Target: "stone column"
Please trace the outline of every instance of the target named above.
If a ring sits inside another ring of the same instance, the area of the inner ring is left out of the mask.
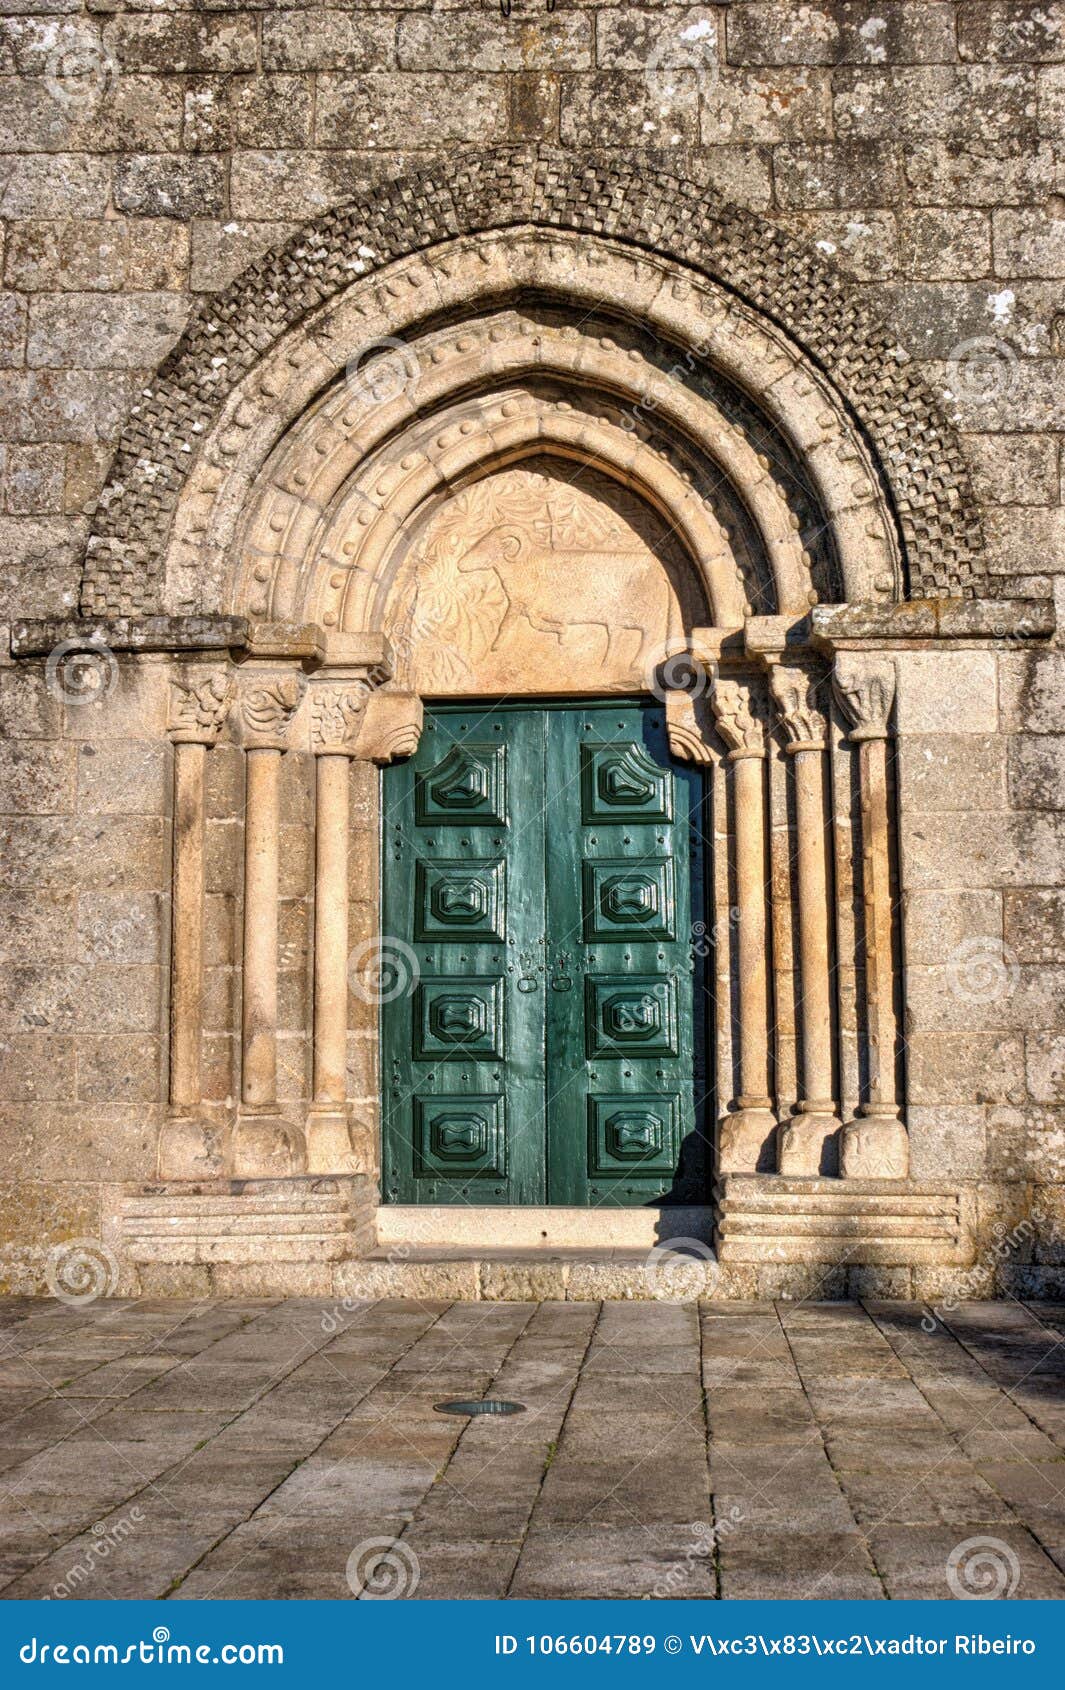
[[[204,866],[206,750],[216,743],[232,702],[232,683],[228,676],[217,672],[206,676],[175,679],[171,685],[168,732],[174,747],[169,1115],[160,1135],[158,1169],[160,1178],[195,1178],[220,1172],[222,1163],[218,1127],[203,1117],[201,1044],[203,1019],[205,870]]]
[[[826,721],[817,704],[815,688],[810,675],[801,668],[775,663],[770,666],[770,684],[794,772],[800,995],[800,1044],[803,1094],[796,1115],[781,1124],[778,1136],[778,1171],[790,1177],[835,1172],[836,1136],[841,1125],[834,1099],[830,959],[830,914],[827,858],[829,818],[825,798]]]
[[[350,814],[349,774],[366,696],[365,685],[316,684],[313,697],[312,746],[316,760],[316,852],[314,966],[313,1099],[306,1124],[307,1172],[318,1174],[360,1172],[353,1151],[347,1084],[349,913],[348,863]]]
[[[888,726],[895,690],[895,668],[889,659],[847,653],[836,657],[834,676],[836,694],[851,725],[849,740],[858,746],[862,844],[863,938],[868,1081],[866,1101],[859,1106],[856,1119],[846,1124],[841,1135],[840,1170],[844,1177],[873,1178],[905,1178],[908,1172],[908,1136],[899,1115],[895,1083],[897,1032],[894,992],[887,757]]]
[[[740,1092],[733,1107],[721,1120],[718,1165],[721,1173],[756,1171],[763,1148],[776,1127],[769,1091],[769,960],[767,947],[765,759],[765,713],[750,681],[717,678],[711,696],[712,709],[732,766],[732,815],[736,865]]]
[[[241,690],[241,706],[245,730],[246,778],[241,1102],[233,1141],[233,1172],[236,1177],[273,1176],[301,1171],[303,1157],[299,1131],[281,1115],[277,1097],[277,1017],[280,758],[287,745],[288,731],[307,684],[300,674],[249,676]]]

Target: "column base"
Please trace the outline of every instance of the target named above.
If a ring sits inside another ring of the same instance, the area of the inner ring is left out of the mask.
[[[372,1172],[372,1134],[367,1126],[356,1119],[348,1106],[314,1102],[309,1108],[305,1126],[307,1170],[311,1174],[363,1174]]]
[[[302,1174],[305,1166],[305,1152],[301,1133],[295,1125],[281,1116],[276,1104],[262,1107],[242,1106],[234,1123],[231,1152],[233,1178],[282,1178]]]
[[[780,1174],[792,1177],[806,1177],[835,1174],[838,1163],[838,1135],[841,1125],[840,1119],[827,1110],[804,1109],[801,1113],[782,1122],[779,1126],[777,1140],[777,1167]]]
[[[897,1117],[884,1115],[859,1116],[845,1125],[840,1136],[840,1175],[844,1178],[871,1179],[901,1179],[909,1176],[909,1147],[907,1129]]]
[[[159,1178],[164,1180],[213,1178],[221,1174],[224,1166],[222,1130],[218,1125],[200,1117],[186,1114],[172,1114],[160,1130],[157,1165]]]
[[[766,1160],[767,1144],[771,1144],[778,1124],[769,1106],[751,1106],[741,1108],[722,1117],[719,1124],[719,1138],[717,1164],[719,1173],[753,1173],[761,1170],[759,1165]]]

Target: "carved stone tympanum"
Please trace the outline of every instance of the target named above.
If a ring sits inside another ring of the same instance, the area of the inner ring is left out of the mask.
[[[676,543],[646,505],[588,469],[575,481],[536,461],[489,475],[447,502],[416,537],[389,606],[388,633],[399,659],[401,677],[423,694],[508,693],[517,686],[530,694],[646,686],[658,663],[703,609],[691,569],[685,567]]]

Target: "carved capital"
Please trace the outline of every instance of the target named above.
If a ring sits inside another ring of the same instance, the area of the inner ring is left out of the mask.
[[[306,682],[301,674],[292,673],[247,680],[241,691],[241,707],[245,728],[245,744],[248,749],[272,749],[282,751],[286,749],[289,728],[306,690]]]
[[[168,734],[175,744],[201,744],[212,747],[216,742],[229,711],[233,695],[233,680],[224,672],[215,672],[205,676],[173,679],[171,683],[168,717]]]
[[[803,668],[774,664],[770,668],[769,683],[789,752],[824,749],[826,741],[826,720],[818,705],[816,684],[810,674]]]
[[[336,754],[354,756],[356,752],[356,744],[368,692],[361,683],[348,686],[324,685],[314,687],[312,695],[311,748],[316,755]]]
[[[746,757],[765,757],[766,706],[757,694],[751,681],[719,678],[715,682],[711,696],[712,709],[721,735],[729,748],[729,761],[737,761]]]
[[[709,765],[713,760],[713,753],[707,738],[705,701],[691,693],[670,690],[665,696],[666,727],[670,751],[678,760],[692,762],[698,765]]]
[[[417,749],[422,729],[424,712],[421,698],[414,692],[375,692],[368,698],[356,747],[356,754],[360,759],[385,764],[412,755]]]
[[[852,727],[848,737],[853,741],[887,738],[889,718],[894,697],[896,678],[895,666],[890,659],[847,653],[837,655],[833,676],[836,695]]]

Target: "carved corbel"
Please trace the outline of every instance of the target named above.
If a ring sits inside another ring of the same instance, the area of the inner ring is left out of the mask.
[[[424,708],[420,697],[414,692],[380,692],[372,693],[367,702],[356,747],[356,757],[383,765],[414,754],[419,744],[424,718]]]
[[[709,711],[705,698],[683,691],[668,691],[665,695],[665,709],[668,744],[671,754],[679,760],[691,762],[701,766],[711,765],[715,758],[709,739]]]

